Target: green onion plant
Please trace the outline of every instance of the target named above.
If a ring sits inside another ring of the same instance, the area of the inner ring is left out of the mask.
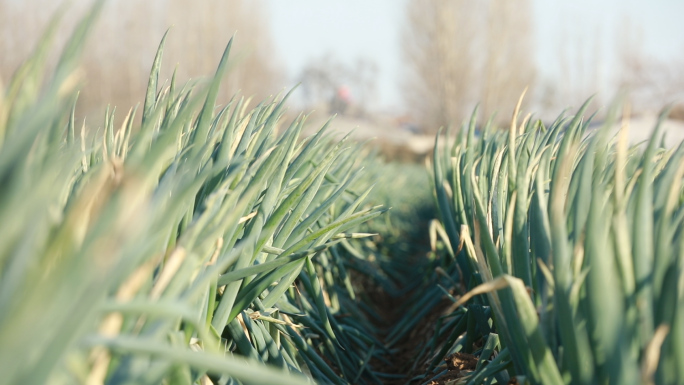
[[[164,86],[158,81],[166,35],[162,40],[152,66],[144,105],[129,110],[121,127],[114,127],[115,109],[108,109],[99,128],[76,121],[78,55],[103,2],[98,1],[70,38],[53,75],[46,78],[46,55],[56,20],[32,54],[0,94],[0,368],[0,384],[225,384],[378,383],[369,365],[370,355],[384,350],[363,321],[345,315],[359,312],[343,253],[334,251],[343,242],[368,236],[357,231],[360,225],[386,210],[365,202],[371,190],[357,160],[360,145],[331,139],[323,128],[311,137],[299,139],[306,115],[283,125],[285,95],[248,108],[249,101],[237,96],[224,105],[217,105],[219,86],[227,69],[231,42],[226,48],[215,75],[206,83],[179,84],[174,77]]]
[[[432,182],[440,214],[441,239],[450,246],[443,267],[450,277],[471,291],[447,309],[453,320],[441,335],[451,333],[425,376],[435,376],[440,372],[439,360],[457,350],[477,354],[480,360],[477,369],[464,378],[467,383],[501,383],[516,375],[519,381],[534,384],[675,384],[684,382],[684,189],[684,143],[673,149],[662,146],[662,122],[668,115],[664,110],[647,144],[628,147],[626,123],[615,137],[609,128],[615,125],[614,110],[600,129],[589,126],[593,117],[584,118],[588,102],[573,116],[562,115],[548,126],[528,115],[520,123],[517,108],[509,130],[497,130],[489,123],[479,126],[475,115],[453,140],[448,135],[438,135],[432,166]]]

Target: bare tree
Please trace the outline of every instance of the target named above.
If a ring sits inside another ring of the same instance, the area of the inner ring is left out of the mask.
[[[419,122],[430,127],[436,127],[457,120],[466,114],[467,103],[475,98],[475,85],[472,80],[476,67],[470,61],[475,55],[475,46],[468,41],[476,38],[477,28],[467,16],[471,7],[467,1],[413,0],[407,4],[407,21],[403,41],[404,58],[410,71],[404,82],[406,101],[408,108]]]
[[[280,76],[276,63],[274,51],[266,15],[260,1],[224,0],[203,0],[200,7],[189,9],[190,3],[180,0],[168,0],[165,21],[166,25],[173,25],[180,35],[178,40],[170,39],[168,48],[169,54],[168,63],[180,63],[179,74],[183,78],[195,78],[209,74],[216,68],[217,62],[229,38],[236,34],[232,52],[233,66],[227,77],[223,88],[226,94],[232,94],[239,90],[250,96],[254,96],[258,100],[266,97],[273,92]]]
[[[359,58],[351,65],[338,60],[331,53],[312,60],[302,69],[296,80],[301,84],[303,92],[305,108],[320,108],[322,104],[331,104],[329,112],[340,113],[340,109],[332,106],[337,102],[342,101],[337,99],[344,96],[340,95],[340,91],[352,93],[344,103],[345,104],[352,102],[352,94],[354,107],[351,113],[357,117],[365,117],[373,102],[376,90],[377,65],[372,61],[366,58]]]
[[[408,70],[404,83],[406,104],[414,117],[422,124],[433,129],[446,124],[457,123],[470,114],[477,101],[483,102],[486,113],[497,111],[508,112],[524,88],[533,81],[534,69],[531,48],[532,31],[530,22],[531,10],[529,0],[476,2],[465,0],[409,0],[407,7],[407,20],[403,36],[403,51]]]
[[[548,58],[555,61],[560,69],[560,81],[557,79],[549,80],[544,91],[541,96],[541,104],[549,109],[566,108],[570,106],[578,106],[587,100],[590,96],[594,96],[590,109],[597,109],[605,103],[607,95],[598,92],[604,90],[606,85],[602,70],[602,64],[604,57],[604,51],[601,46],[601,25],[596,25],[593,30],[587,28],[571,33],[571,25],[575,18],[567,18],[560,29],[560,42],[557,46],[557,58]],[[546,92],[550,87],[555,89],[553,93]],[[548,98],[555,96],[554,101]]]
[[[80,110],[90,115],[108,103],[126,109],[143,101],[147,79],[157,45],[167,28],[173,25],[166,44],[161,79],[169,77],[178,65],[178,82],[184,82],[191,78],[206,77],[212,74],[229,39],[238,31],[231,57],[233,66],[227,77],[223,90],[224,100],[238,90],[258,100],[266,97],[279,86],[279,76],[265,13],[260,1],[226,0],[208,0],[195,3],[177,0],[161,0],[151,1],[120,0],[108,2],[89,40],[81,62],[86,82],[79,101]],[[54,12],[66,2],[43,0],[0,1],[0,53],[0,78],[7,79],[29,53]],[[57,51],[83,13],[91,4],[91,0],[71,0],[55,37]]]
[[[488,36],[487,47],[486,70],[484,78],[484,88],[482,98],[483,110],[486,117],[497,112],[500,119],[507,120],[521,93],[527,87],[531,87],[534,81],[535,74],[534,55],[531,38],[533,33],[531,23],[532,6],[529,1],[494,1],[489,2],[487,25]]]
[[[643,48],[641,32],[628,18],[624,18],[618,30],[619,36],[617,48],[617,53],[619,65],[618,82],[620,88],[628,97],[634,113],[647,112],[652,112],[660,109],[668,103],[684,101],[684,54],[669,61],[647,56]],[[682,108],[680,104],[678,108],[678,115]]]
[[[306,65],[300,72],[297,77],[297,82],[300,83],[303,93],[303,102],[306,108],[314,108],[328,102],[333,98],[337,88],[344,82],[345,70],[342,64],[337,61],[333,56],[329,54],[309,61]]]

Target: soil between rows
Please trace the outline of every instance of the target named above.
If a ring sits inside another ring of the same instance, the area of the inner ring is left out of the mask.
[[[390,378],[383,378],[383,384],[396,385],[425,383],[426,379],[409,381],[413,378],[426,373],[429,359],[423,357],[420,363],[416,361],[423,348],[433,338],[437,321],[452,303],[446,296],[423,317],[419,320],[415,327],[390,347],[387,338],[394,327],[406,317],[411,317],[405,312],[412,303],[407,303],[407,299],[412,297],[403,286],[402,282],[419,282],[423,280],[429,267],[428,255],[430,251],[427,233],[424,237],[417,235],[410,237],[419,251],[409,256],[395,256],[396,262],[410,266],[401,270],[409,272],[400,282],[394,282],[399,287],[398,294],[393,295],[387,292],[370,278],[361,274],[355,275],[355,279],[363,290],[366,302],[381,319],[369,316],[376,327],[378,332],[377,338],[385,344],[389,351],[383,360],[375,358],[371,362],[374,371],[394,376]],[[426,383],[429,385],[437,385],[448,384],[474,370],[478,359],[471,354],[457,353],[446,358],[441,365],[448,369],[448,373],[435,380]],[[427,282],[408,290],[418,291],[425,290],[435,283]]]

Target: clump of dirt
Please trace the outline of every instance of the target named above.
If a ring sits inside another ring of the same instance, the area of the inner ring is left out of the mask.
[[[451,371],[475,370],[478,361],[477,357],[471,354],[457,352],[445,358],[444,360],[447,364],[447,368]]]
[[[428,383],[428,385],[448,385],[460,383],[458,380],[472,373],[475,369],[478,361],[477,357],[471,354],[457,352],[449,356],[444,359],[448,368],[448,372],[444,375]]]

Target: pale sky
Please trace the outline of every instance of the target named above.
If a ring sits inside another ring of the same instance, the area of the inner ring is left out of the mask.
[[[386,109],[400,108],[402,99],[400,94],[399,81],[402,71],[400,43],[402,25],[404,21],[405,0],[349,0],[341,1],[311,0],[266,0],[278,57],[286,69],[290,85],[294,84],[296,76],[309,61],[328,53],[351,64],[360,56],[375,61],[379,70],[377,81],[378,91],[378,106]],[[560,63],[561,46],[570,46],[567,56],[582,51],[586,62],[600,63],[599,74],[603,83],[596,88],[609,88],[609,82],[616,74],[615,50],[614,46],[624,20],[629,19],[646,52],[666,61],[684,57],[684,0],[574,0],[533,0],[536,55],[540,80],[555,82],[563,79]],[[600,52],[598,61],[590,59],[596,52]],[[573,57],[571,63],[580,60]]]

